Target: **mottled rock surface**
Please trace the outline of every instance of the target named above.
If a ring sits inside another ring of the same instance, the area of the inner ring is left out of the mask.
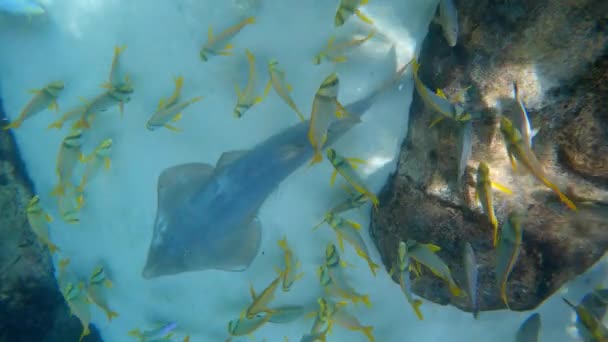
[[[48,251],[44,245],[40,244],[30,229],[25,212],[28,201],[33,196],[34,188],[27,176],[25,168],[20,157],[12,134],[8,131],[0,130],[0,307],[0,341],[33,341],[60,342],[78,341],[81,331],[80,322],[74,317],[70,317],[69,310],[60,292],[54,276],[53,264]],[[92,334],[82,341],[101,341],[97,331],[92,327]],[[0,100],[0,122],[4,125],[4,115]]]
[[[508,282],[507,291],[511,310],[528,310],[537,306],[566,282],[584,271],[605,254],[608,247],[608,61],[608,2],[601,0],[577,0],[499,1],[455,0],[459,13],[460,36],[455,48],[448,48],[438,25],[432,24],[420,54],[420,78],[431,89],[441,88],[450,96],[469,86],[464,106],[478,118],[472,122],[472,153],[463,176],[459,176],[463,125],[446,120],[429,129],[429,124],[440,115],[426,107],[417,95],[412,102],[408,136],[402,148],[397,169],[379,195],[380,208],[372,213],[370,232],[388,270],[396,259],[398,241],[412,239],[441,246],[439,254],[449,265],[456,281],[464,288],[465,284],[462,261],[464,241],[469,241],[475,250],[479,267],[479,300],[481,310],[504,309],[495,280],[495,251],[492,247],[492,227],[476,202],[474,192],[475,170],[480,160],[490,165],[492,179],[507,186],[515,193],[510,196],[494,191],[496,214],[501,225],[512,210],[525,213],[522,251]],[[534,151],[549,176],[560,188],[578,196],[579,211],[575,213],[559,203],[555,195],[532,176],[511,170],[498,124],[498,115],[505,115],[519,125],[512,87],[513,80],[517,83],[534,127],[541,129],[534,141]],[[445,283],[426,271],[421,277],[413,281],[413,292],[427,299],[442,304],[451,304],[466,311],[471,310],[468,298],[451,296]]]

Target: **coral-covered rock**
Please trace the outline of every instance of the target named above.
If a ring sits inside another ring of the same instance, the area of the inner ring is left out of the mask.
[[[60,292],[54,276],[53,264],[48,251],[44,245],[39,243],[30,228],[26,216],[25,209],[34,191],[23,164],[13,137],[10,131],[0,130],[0,302],[0,341],[77,341],[81,331],[80,321],[70,315],[69,310]],[[101,341],[97,331],[92,328],[92,334],[82,341]],[[0,120],[4,122],[5,118],[0,101]]]
[[[411,106],[408,136],[401,150],[397,169],[379,195],[381,207],[373,211],[370,232],[388,270],[395,261],[399,241],[411,239],[440,246],[439,254],[451,269],[455,280],[464,288],[463,247],[465,241],[470,242],[476,253],[479,266],[479,304],[482,311],[506,308],[500,299],[494,271],[496,254],[492,244],[492,227],[475,198],[475,170],[481,160],[489,164],[491,178],[513,190],[512,196],[494,191],[494,202],[499,226],[505,222],[508,214],[513,211],[524,212],[522,250],[506,286],[511,310],[528,310],[537,306],[569,280],[582,273],[604,255],[608,247],[608,185],[606,174],[608,159],[608,19],[608,2],[599,0],[480,1],[457,0],[460,32],[458,44],[452,49],[446,44],[438,25],[432,24],[418,59],[421,66],[418,76],[429,89],[441,88],[449,97],[470,86],[464,104],[475,119],[469,124],[472,153],[463,155],[467,145],[465,125],[446,119],[430,129],[429,124],[440,115],[424,105],[419,96],[415,95]],[[517,82],[519,93],[527,107],[533,127],[541,129],[534,140],[533,150],[549,178],[578,203],[579,210],[575,212],[562,205],[552,191],[522,169],[512,170],[498,125],[500,115],[508,116],[519,128],[520,119],[513,95],[513,82]],[[468,297],[453,297],[444,282],[428,271],[411,284],[415,293],[437,303],[453,305],[467,311],[471,310]]]

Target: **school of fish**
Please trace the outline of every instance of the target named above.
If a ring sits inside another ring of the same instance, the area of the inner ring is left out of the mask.
[[[360,121],[359,116],[352,116],[348,108],[339,103],[340,77],[333,71],[322,81],[312,99],[312,110],[307,120],[289,93],[294,90],[278,60],[270,59],[267,64],[268,82],[263,92],[258,86],[254,54],[246,48],[245,57],[249,67],[247,84],[242,88],[235,84],[236,100],[232,116],[239,118],[269,95],[271,88],[295,112],[299,120],[307,126],[307,139],[312,151],[309,167],[326,160],[333,168],[330,184],[340,175],[347,190],[343,200],[328,210],[314,230],[325,224],[334,231],[338,245],[330,243],[325,247],[324,260],[317,268],[318,285],[324,294],[313,303],[273,305],[276,295],[287,295],[295,284],[304,276],[298,259],[286,237],[276,242],[283,255],[283,261],[275,267],[277,275],[260,292],[250,283],[250,300],[238,315],[227,323],[227,341],[239,336],[249,336],[268,324],[284,324],[299,319],[314,319],[310,331],[302,335],[301,341],[326,341],[334,326],[362,333],[369,341],[375,341],[373,327],[365,325],[348,310],[349,306],[362,304],[368,307],[373,305],[367,294],[360,293],[347,279],[348,264],[341,256],[345,241],[367,264],[374,277],[380,268],[372,259],[361,233],[361,225],[344,217],[344,213],[370,203],[376,209],[381,202],[367,185],[357,169],[365,160],[344,156],[329,146],[329,134],[334,124],[348,119],[352,125]],[[134,83],[119,62],[127,46],[116,46],[107,81],[102,83],[99,95],[90,99],[81,98],[81,104],[67,111],[48,128],[61,130],[66,122],[74,122],[60,144],[56,164],[57,183],[51,194],[57,197],[58,211],[66,223],[79,224],[79,212],[86,202],[87,186],[102,171],[111,171],[112,138],[108,138],[93,143],[88,138],[89,130],[94,129],[95,118],[116,107],[121,114],[135,92]],[[478,291],[478,267],[473,245],[467,241],[463,249],[463,263],[466,281],[463,292],[445,262],[438,256],[441,246],[410,240],[397,242],[395,263],[388,272],[398,283],[407,303],[420,321],[424,317],[421,308],[423,301],[413,295],[411,287],[424,268],[445,282],[452,295],[468,297],[475,319],[479,316]],[[508,195],[513,192],[492,179],[490,165],[482,161],[478,165],[475,189],[477,198],[492,230],[492,244],[496,250],[496,275],[497,296],[509,307],[508,279],[517,261],[524,236],[524,214],[513,211],[501,226],[494,211],[495,199],[492,189],[496,189]],[[112,310],[106,298],[114,285],[103,265],[97,265],[86,279],[69,270],[69,258],[62,258],[59,263],[58,282],[72,313],[82,324],[81,340],[90,333],[91,307],[95,306],[104,313],[108,321],[121,316]],[[532,150],[532,140],[536,133],[531,127],[528,113],[514,81],[513,86],[522,128],[516,128],[507,116],[500,117],[500,131],[504,139],[507,155],[515,170],[519,165],[555,193],[568,208],[576,211],[577,207],[547,176]],[[470,123],[475,117],[466,111],[462,94],[449,99],[440,88],[434,92],[424,84],[418,74],[420,64],[414,58],[411,63],[416,92],[427,107],[441,115],[430,123],[429,129],[447,118],[456,122],[469,132],[464,139],[470,139]],[[576,312],[578,329],[588,341],[608,341],[608,328],[601,323],[608,304],[607,290],[599,289],[590,294],[577,306],[563,299]],[[185,81],[183,76],[175,76],[173,91],[169,97],[160,99],[144,126],[151,131],[165,128],[174,132],[182,130],[175,125],[189,107],[203,99],[201,95],[185,100],[180,96]],[[30,91],[32,97],[20,114],[3,129],[18,129],[31,117],[46,110],[59,111],[58,101],[66,85],[61,81],[55,80]],[[206,42],[199,51],[201,62],[208,62],[215,57],[236,55],[232,41],[240,31],[256,22],[256,17],[249,17],[215,35],[209,26]],[[35,195],[26,206],[27,219],[36,237],[53,254],[62,250],[50,240],[49,227],[52,218],[42,207],[39,196]],[[324,49],[314,56],[313,64],[324,62],[345,63],[347,52],[374,38],[377,29],[371,28],[366,36],[338,42],[333,35]],[[440,0],[435,23],[441,25],[447,45],[456,46],[458,35],[458,18],[453,1]],[[338,30],[348,19],[355,18],[372,27],[374,22],[360,10],[368,0],[340,0],[335,14],[334,25]],[[177,322],[167,322],[147,330],[133,329],[127,334],[141,342],[172,341],[179,326]],[[541,327],[540,315],[534,313],[522,324],[515,341],[538,341]],[[2,11],[30,16],[43,14],[45,9],[28,1],[6,3]],[[92,143],[96,144],[88,156],[83,153],[84,146]],[[471,151],[469,147],[459,162],[465,164]],[[231,162],[239,157],[235,154],[224,156]],[[181,341],[187,342],[191,339],[186,334]]]

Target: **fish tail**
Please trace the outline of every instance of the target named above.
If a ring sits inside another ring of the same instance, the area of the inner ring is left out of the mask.
[[[506,281],[502,283],[500,287],[500,295],[503,302],[507,307],[508,309],[509,307],[509,305],[506,290]]]
[[[118,317],[119,315],[118,313],[110,310],[106,310],[106,315],[108,319],[108,321],[111,321],[113,317]]]
[[[373,328],[372,326],[368,326],[366,327],[362,327],[361,332],[367,337],[370,342],[375,342],[375,338],[373,335]]]
[[[371,307],[371,303],[368,295],[363,295],[359,298],[367,307]]]
[[[56,128],[57,129],[61,129],[63,125],[63,120],[60,119],[52,123],[48,126],[48,129]]]
[[[79,339],[79,342],[82,341],[82,340],[84,337],[89,335],[90,333],[89,327],[88,324],[85,326],[83,326],[83,331]]]
[[[55,244],[49,241],[48,243],[47,241],[47,245],[50,253],[52,254],[58,251],[59,249]]]
[[[368,24],[373,24],[373,21],[362,13],[360,10],[356,10],[355,13],[356,16],[364,22]]]
[[[287,250],[288,249],[286,237],[284,237],[284,238],[277,241],[278,246],[282,249],[285,250]]]
[[[322,161],[323,159],[321,152],[317,149],[315,149],[315,152],[311,161],[309,164],[309,166],[311,166]]]
[[[460,296],[461,292],[460,288],[454,283],[450,283],[449,285],[449,289],[451,293],[453,296],[458,297]]]
[[[493,227],[493,247],[496,247],[498,238],[498,223],[496,218],[494,215],[490,215],[490,220]]]
[[[373,275],[376,276],[376,270],[380,268],[381,267],[377,264],[371,261],[371,260],[368,255],[366,258],[370,269]]]
[[[20,127],[22,122],[20,121],[22,120],[16,120],[3,127],[3,130],[16,129]]]
[[[424,318],[420,309],[421,304],[422,306],[422,301],[420,300],[414,300],[412,304],[411,304],[414,311],[416,315],[419,320],[423,320]]]

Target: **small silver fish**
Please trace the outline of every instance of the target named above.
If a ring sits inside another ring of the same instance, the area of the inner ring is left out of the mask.
[[[521,247],[523,230],[521,224],[521,218],[519,214],[515,213],[511,213],[508,218],[508,221],[501,230],[496,252],[496,279],[500,292],[500,296],[507,308],[509,307],[507,296],[507,284],[508,278],[517,261]]]
[[[529,116],[522,98],[520,96],[516,82],[513,82],[513,88],[514,96],[518,104],[521,123],[521,130],[522,138],[527,142],[529,147],[532,148],[532,141],[538,132],[538,130],[533,129],[530,122]]]

